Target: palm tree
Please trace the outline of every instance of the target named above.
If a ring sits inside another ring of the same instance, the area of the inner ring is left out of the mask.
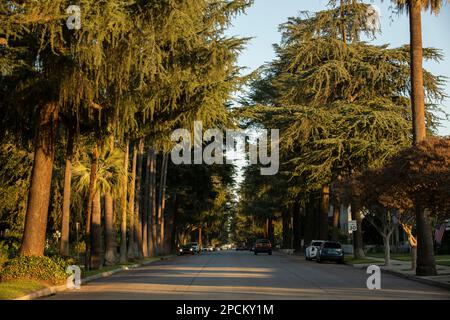
[[[426,139],[425,106],[425,96],[423,72],[423,57],[422,34],[422,9],[431,11],[431,13],[438,14],[443,4],[446,0],[394,0],[400,10],[405,10],[409,13],[410,31],[411,69],[411,96],[413,119],[413,127],[414,143],[417,144]],[[418,245],[417,250],[417,263],[416,274],[420,276],[429,276],[437,274],[434,254],[432,234],[431,228],[425,208],[415,207],[416,215]]]
[[[100,221],[101,221],[101,206],[100,199],[103,194],[105,197],[105,224],[106,252],[105,257],[109,265],[115,262],[117,254],[117,247],[115,239],[116,232],[114,227],[113,218],[113,196],[119,195],[122,189],[122,178],[124,174],[123,158],[124,158],[123,152],[119,149],[115,149],[105,148],[98,158],[96,167],[94,167],[96,179],[91,187],[91,171],[93,167],[89,164],[89,160],[84,158],[75,163],[73,169],[74,188],[77,192],[88,193],[88,199],[92,196],[89,189],[93,187],[93,197],[91,207],[92,216],[86,218],[86,231],[92,230],[92,244],[91,257],[87,257],[86,265],[92,263],[92,267],[100,267],[100,257],[102,249]],[[89,239],[90,234],[87,233],[87,243],[89,243]],[[87,245],[86,250],[90,251]]]
[[[166,254],[165,237],[165,209],[167,180],[168,162],[169,158],[169,154],[164,152],[161,164],[160,184],[159,191],[158,215],[159,234],[158,235],[159,252],[162,254]]]
[[[129,191],[128,208],[130,219],[129,230],[130,228],[129,234],[129,238],[127,254],[128,259],[134,260],[136,256],[135,239],[135,217],[134,213],[135,197],[136,175],[136,171],[138,152],[137,145],[133,142],[132,149],[131,174],[131,179],[129,187]]]
[[[69,129],[68,132],[68,137],[65,169],[64,182],[63,201],[62,224],[61,232],[60,253],[63,256],[69,256],[69,240],[70,218],[70,208],[71,188],[72,168],[73,146],[74,135],[73,130]]]
[[[127,196],[128,178],[129,156],[129,141],[127,138],[125,145],[125,151],[123,157],[123,162],[122,182],[121,201],[122,208],[121,217],[121,235],[120,258],[120,262],[124,264],[127,260],[128,255],[127,254],[127,241],[126,237],[127,229]]]

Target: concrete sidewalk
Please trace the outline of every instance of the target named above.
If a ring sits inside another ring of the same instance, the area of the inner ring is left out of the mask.
[[[450,290],[450,267],[446,266],[438,265],[437,267],[438,275],[436,276],[420,277],[415,275],[411,268],[411,262],[409,261],[391,260],[391,266],[384,266],[384,259],[367,256],[367,259],[378,261],[377,265],[379,265],[382,271],[388,273],[393,274],[423,283],[432,285],[436,286]],[[371,264],[355,264],[354,267],[359,268],[366,268]]]

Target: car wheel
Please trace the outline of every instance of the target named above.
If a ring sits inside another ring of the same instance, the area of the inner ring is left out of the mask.
[[[255,251],[254,254],[255,255],[259,254]]]
[[[271,251],[267,254],[272,255],[272,251]]]

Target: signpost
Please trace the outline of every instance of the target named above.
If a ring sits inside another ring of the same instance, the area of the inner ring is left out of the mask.
[[[349,221],[348,223],[348,227],[349,233],[353,233],[353,232],[357,231],[358,227],[357,229],[357,221]]]

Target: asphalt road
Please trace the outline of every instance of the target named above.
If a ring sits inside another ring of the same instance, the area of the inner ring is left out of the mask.
[[[256,256],[249,252],[221,252],[207,253],[200,256],[190,256],[176,257],[133,270],[124,272],[86,284],[80,290],[64,292],[48,299],[89,300],[103,299],[122,300],[130,299],[147,300],[167,299],[172,300],[216,300],[265,300],[288,299],[418,299],[450,299],[450,291],[444,290],[391,275],[382,274],[381,282],[382,290],[370,291],[366,286],[368,275],[362,270],[343,265],[308,262],[300,257],[290,257],[277,254]]]

